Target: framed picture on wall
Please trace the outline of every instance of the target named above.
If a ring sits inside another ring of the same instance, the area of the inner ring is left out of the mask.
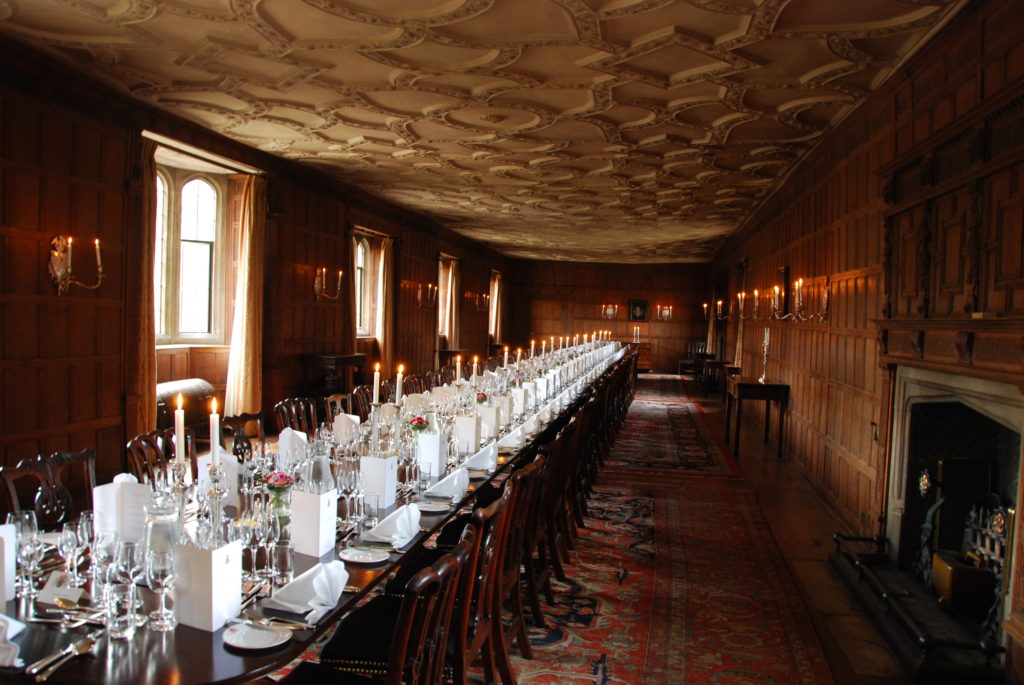
[[[648,302],[645,300],[629,300],[629,321],[647,321],[648,317]]]

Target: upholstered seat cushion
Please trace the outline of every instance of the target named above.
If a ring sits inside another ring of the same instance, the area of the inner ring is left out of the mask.
[[[361,684],[379,682],[378,680],[353,673],[341,672],[333,667],[323,664],[311,662],[303,662],[292,671],[282,682],[291,685],[322,685],[327,682],[336,685]]]
[[[320,659],[323,664],[362,672],[383,674],[387,669],[388,658],[396,620],[399,615],[403,599],[401,596],[384,594],[376,597],[359,607],[342,620],[334,634],[321,651]]]
[[[214,394],[214,386],[205,380],[200,378],[191,378],[157,384],[157,427],[162,429],[173,427],[174,423],[174,411],[177,407],[177,396],[181,393],[183,400],[183,408],[185,412],[185,421],[187,426],[196,428],[208,425],[210,410],[210,401]]]

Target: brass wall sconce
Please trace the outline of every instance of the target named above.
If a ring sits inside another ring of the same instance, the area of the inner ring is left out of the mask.
[[[673,312],[673,306],[656,305],[655,310],[657,320],[666,321],[671,320]]]
[[[74,278],[72,267],[73,245],[73,237],[64,235],[58,235],[51,238],[48,266],[49,275],[57,287],[58,295],[65,295],[71,285],[94,290],[98,288],[102,282],[104,276],[99,238],[94,240],[94,245],[97,270],[96,280],[94,284],[86,284]]]
[[[316,301],[331,301],[339,299],[341,289],[343,270],[339,269],[337,278],[336,289],[333,295],[328,294],[326,288],[326,276],[327,270],[325,266],[316,270],[313,287]]]
[[[615,304],[600,304],[600,314],[602,319],[614,320],[618,318],[618,313],[619,305]]]
[[[436,303],[438,290],[438,286],[430,283],[419,283],[416,287],[416,299],[418,307],[433,307]]]
[[[477,294],[475,298],[475,305],[477,312],[485,312],[489,311],[490,298],[490,294]]]

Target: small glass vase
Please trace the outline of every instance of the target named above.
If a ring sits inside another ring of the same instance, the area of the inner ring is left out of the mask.
[[[276,492],[270,491],[270,505],[274,514],[278,517],[280,525],[281,539],[290,539],[290,530],[289,526],[292,516],[291,489]]]

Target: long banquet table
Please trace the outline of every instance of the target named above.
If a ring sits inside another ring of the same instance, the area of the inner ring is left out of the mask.
[[[574,401],[568,401],[556,417],[512,453],[499,454],[499,464],[485,480],[476,482],[458,505],[441,514],[422,514],[420,534],[400,553],[392,552],[387,561],[376,565],[345,564],[349,577],[345,591],[336,606],[319,621],[314,629],[294,631],[292,639],[283,645],[266,650],[239,650],[224,644],[223,633],[226,627],[210,632],[179,624],[175,630],[162,633],[140,628],[130,640],[112,641],[105,636],[100,639],[91,655],[80,656],[54,674],[47,682],[80,684],[87,683],[171,683],[175,685],[248,682],[279,670],[297,657],[405,561],[448,521],[474,500],[477,492],[501,477],[519,459],[534,452],[538,443],[546,441],[553,426],[577,407]],[[20,655],[26,665],[54,652],[98,629],[88,625],[68,631],[56,630],[53,625],[29,623],[14,642],[20,645]],[[295,576],[316,565],[338,559],[337,548],[319,558],[295,554]],[[23,670],[0,669],[0,682],[34,682]],[[28,608],[12,600],[3,612],[24,621]],[[600,368],[609,368],[626,354],[627,348],[622,348],[607,357]],[[155,599],[146,591],[147,612],[155,608]],[[295,614],[267,611],[266,613],[296,619]],[[579,382],[573,397],[582,396],[583,384]]]

